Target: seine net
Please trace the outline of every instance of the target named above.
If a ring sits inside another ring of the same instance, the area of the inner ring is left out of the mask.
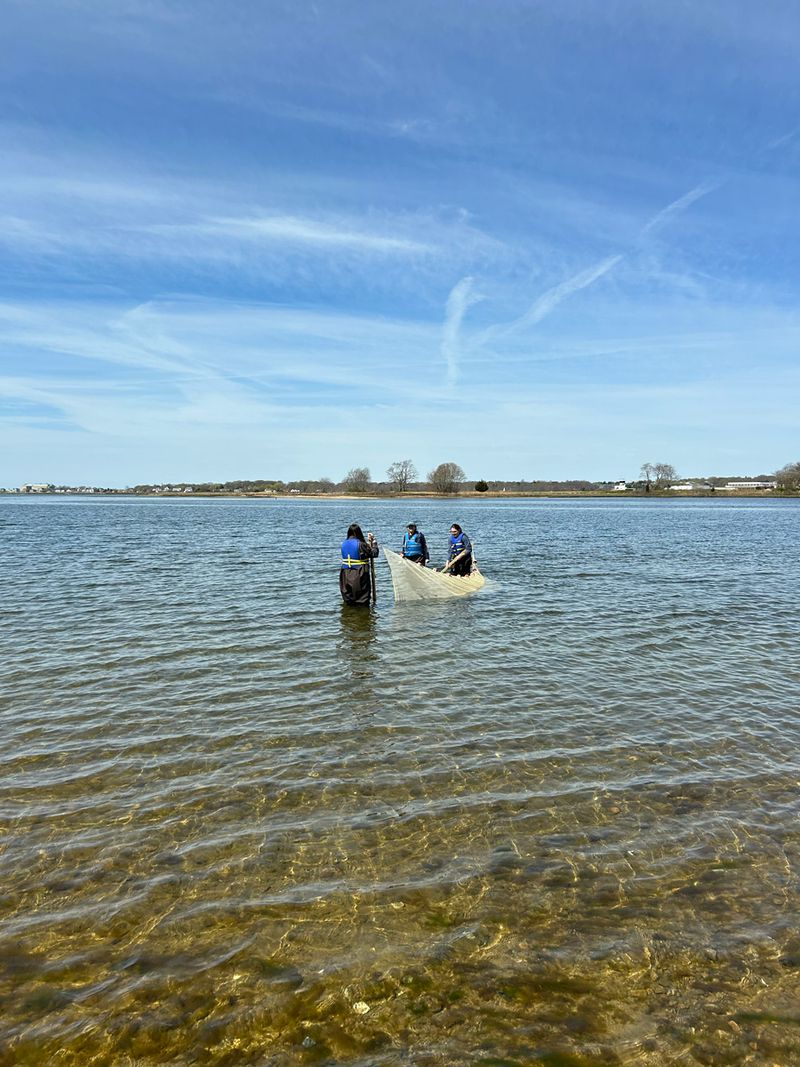
[[[391,549],[382,548],[390,570],[396,602],[456,597],[467,595],[476,591],[485,585],[485,579],[475,564],[470,575],[461,577],[435,571],[410,562]]]

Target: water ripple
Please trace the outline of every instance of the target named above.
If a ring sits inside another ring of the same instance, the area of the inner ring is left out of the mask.
[[[800,673],[795,654],[800,563],[795,502],[456,502],[491,582],[485,595],[451,603],[392,606],[385,567],[379,560],[377,612],[349,612],[337,602],[335,549],[354,512],[350,502],[115,501],[0,500],[0,521],[10,536],[3,603],[0,812],[0,1067],[18,1063],[401,1063],[543,1062],[585,1064],[798,1063],[800,811]],[[359,517],[391,541],[407,520],[407,502],[363,501]],[[417,500],[412,510],[440,554],[454,505]],[[290,561],[272,561],[268,547],[292,543]]]

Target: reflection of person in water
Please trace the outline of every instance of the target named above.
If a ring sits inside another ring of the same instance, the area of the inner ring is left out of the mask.
[[[346,660],[352,666],[363,665],[364,661],[374,658],[375,650],[372,645],[376,630],[376,615],[372,612],[349,612],[343,603],[341,612],[343,648],[346,653]]]
[[[341,623],[337,655],[339,666],[337,673],[345,682],[347,694],[345,704],[348,710],[358,715],[364,712],[373,712],[381,703],[376,693],[376,675],[379,665],[379,657],[375,642],[378,619],[377,613],[372,611],[354,611],[343,601],[340,611]]]
[[[356,605],[369,605],[372,591],[370,568],[370,561],[379,555],[379,547],[374,536],[370,531],[365,538],[359,525],[353,523],[348,529],[346,538],[341,547],[340,591],[345,604]]]

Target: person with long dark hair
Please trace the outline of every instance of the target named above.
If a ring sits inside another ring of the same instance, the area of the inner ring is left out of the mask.
[[[341,544],[340,592],[345,603],[351,605],[369,605],[372,594],[371,571],[370,562],[380,554],[378,544],[373,533],[369,532],[365,538],[359,524],[351,524],[348,529],[346,538]]]
[[[450,529],[449,561],[442,570],[456,576],[462,576],[469,575],[472,569],[473,559],[472,547],[470,539],[463,531],[459,524],[453,523]]]

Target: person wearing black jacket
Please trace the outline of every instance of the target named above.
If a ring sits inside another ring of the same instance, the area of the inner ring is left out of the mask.
[[[424,567],[429,559],[429,555],[425,535],[419,532],[415,523],[408,523],[407,530],[403,537],[403,543],[401,553],[403,557],[410,561],[418,564]]]
[[[379,555],[378,543],[371,531],[365,538],[359,525],[353,524],[348,528],[346,540],[341,544],[340,592],[345,603],[351,605],[369,605],[372,593],[370,561]]]

